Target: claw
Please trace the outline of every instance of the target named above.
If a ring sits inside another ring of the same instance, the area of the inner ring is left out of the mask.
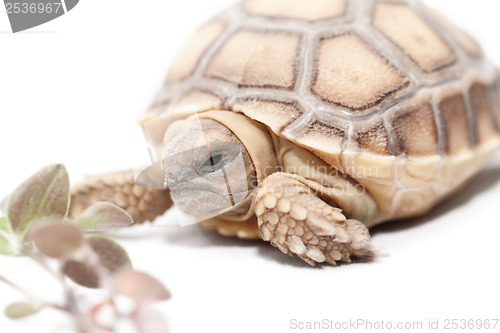
[[[337,265],[337,262],[336,261],[331,259],[327,257],[326,256],[325,262],[331,265],[335,265],[333,266]]]
[[[373,250],[368,229],[362,222],[355,220],[348,220],[339,208],[330,206],[314,195],[304,183],[297,181],[296,176],[277,174],[266,179],[256,197],[256,206],[255,210],[263,237],[285,254],[295,255],[311,265],[324,262],[335,266],[338,262],[351,262],[350,257],[373,257]],[[286,198],[281,190],[285,183],[287,187]]]
[[[327,221],[318,214],[313,212],[307,216],[307,220],[306,222],[309,227],[313,230],[316,235],[325,236],[331,236],[335,235],[336,231],[336,225]]]
[[[279,250],[285,254],[288,254],[289,253],[288,249],[287,249],[283,246],[281,244],[277,243],[276,245]]]
[[[349,242],[350,238],[347,232],[344,228],[340,227],[339,226],[336,230],[333,240],[336,242],[343,243],[345,243]]]
[[[332,250],[329,254],[329,256],[333,259],[331,260],[337,261],[341,260],[342,256],[340,252],[341,251],[336,250]]]
[[[304,255],[300,255],[299,258],[300,258],[307,263],[312,266],[315,266],[316,262],[313,260]]]
[[[315,261],[320,263],[325,261],[325,256],[318,248],[314,247],[310,247],[307,251],[306,254],[308,257]]]
[[[291,251],[298,255],[303,254],[307,251],[306,247],[300,238],[300,237],[299,237],[295,235],[288,237],[286,243]]]
[[[272,234],[270,230],[267,226],[262,226],[261,229],[263,237],[263,238],[265,241],[269,241],[271,238]]]

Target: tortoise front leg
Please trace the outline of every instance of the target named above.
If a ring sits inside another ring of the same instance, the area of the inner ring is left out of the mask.
[[[311,188],[306,185],[307,181],[299,176],[283,173],[275,173],[265,179],[261,184],[255,199],[255,211],[263,238],[286,254],[296,255],[312,266],[317,262],[325,262],[335,265],[338,261],[350,262],[352,257],[363,258],[375,256],[367,227],[362,223],[356,220],[347,220],[339,208],[333,207],[322,200]]]
[[[142,223],[146,221],[152,221],[157,217],[165,212],[173,204],[168,190],[158,190],[146,189],[137,185],[132,171],[125,171],[113,173],[86,177],[85,181],[72,187],[71,192],[71,199],[69,212],[69,216],[73,217],[80,214],[91,205],[97,202],[111,202],[127,211],[132,217],[135,223]]]

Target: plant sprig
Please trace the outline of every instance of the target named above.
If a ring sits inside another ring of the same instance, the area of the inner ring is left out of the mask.
[[[25,256],[30,258],[42,268],[47,271],[61,284],[65,297],[65,304],[53,304],[42,300],[38,297],[27,292],[20,286],[0,275],[0,281],[19,291],[25,295],[25,300],[13,303],[5,309],[6,316],[13,319],[23,318],[35,314],[48,307],[68,313],[74,319],[75,329],[79,332],[115,332],[118,322],[126,320],[133,324],[141,332],[166,332],[166,321],[161,314],[151,307],[151,303],[170,299],[170,293],[160,281],[147,274],[134,270],[126,250],[109,237],[96,233],[128,226],[133,223],[132,217],[124,210],[110,203],[96,203],[83,212],[80,216],[69,218],[67,215],[70,202],[70,190],[68,173],[63,165],[55,164],[44,168],[21,184],[1,207],[7,215],[0,218],[0,254],[10,256]],[[87,309],[82,306],[67,278],[71,279],[75,284],[88,288],[103,288],[107,293],[103,300]],[[103,324],[98,319],[100,312],[107,307],[111,307],[113,315],[111,323]],[[117,305],[117,299],[123,296],[133,301],[132,310],[124,311]],[[49,261],[56,261],[57,270],[53,268]]]

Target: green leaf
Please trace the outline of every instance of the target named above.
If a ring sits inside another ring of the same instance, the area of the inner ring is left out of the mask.
[[[60,164],[55,164],[47,167],[41,170],[20,185],[12,194],[8,203],[8,218],[15,233],[20,235],[23,239],[29,228],[33,222],[41,218],[55,216],[62,217],[66,216],[69,205],[70,192],[69,187],[69,178],[65,167]]]
[[[133,224],[133,219],[126,211],[111,203],[102,202],[94,204],[87,209],[79,216],[74,221],[83,231],[103,231],[115,229],[127,226]]]
[[[9,236],[13,236],[13,233],[11,228],[10,223],[6,217],[1,217],[0,220],[0,254],[3,255],[13,255],[17,254],[15,250],[13,249],[12,244],[9,239]]]
[[[98,258],[98,268],[90,259],[74,260],[70,260],[66,262],[63,268],[64,273],[72,280],[79,285],[90,288],[99,288],[101,284],[100,278],[103,274],[107,276],[114,275],[123,269],[131,266],[131,262],[127,253],[118,243],[107,237],[100,235],[94,235],[85,238],[87,243]]]
[[[144,273],[130,269],[126,269],[119,273],[116,277],[114,283],[114,287],[116,292],[131,298],[137,302],[152,301],[160,301],[167,300],[172,296],[166,288],[159,280],[145,273]]]
[[[21,318],[38,313],[43,307],[42,305],[33,304],[29,303],[21,302],[17,302],[8,306],[5,310],[5,314],[8,318],[15,319]]]
[[[68,223],[50,223],[32,228],[31,234],[31,238],[34,242],[38,251],[46,256],[54,258],[61,258],[68,257],[78,250],[81,246],[83,242],[83,235],[80,229],[76,225]]]

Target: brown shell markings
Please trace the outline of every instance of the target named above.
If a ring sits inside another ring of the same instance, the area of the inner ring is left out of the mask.
[[[353,0],[246,0],[223,13],[201,28],[179,53],[151,113],[169,112],[179,117],[206,110],[210,105],[241,113],[268,126],[275,134],[311,151],[334,167],[366,186],[381,208],[380,220],[414,215],[429,209],[433,204],[460,186],[479,169],[500,144],[500,75],[484,57],[480,48],[473,39],[438,14],[416,1],[394,0],[361,1]],[[378,172],[370,171],[374,165]]]

